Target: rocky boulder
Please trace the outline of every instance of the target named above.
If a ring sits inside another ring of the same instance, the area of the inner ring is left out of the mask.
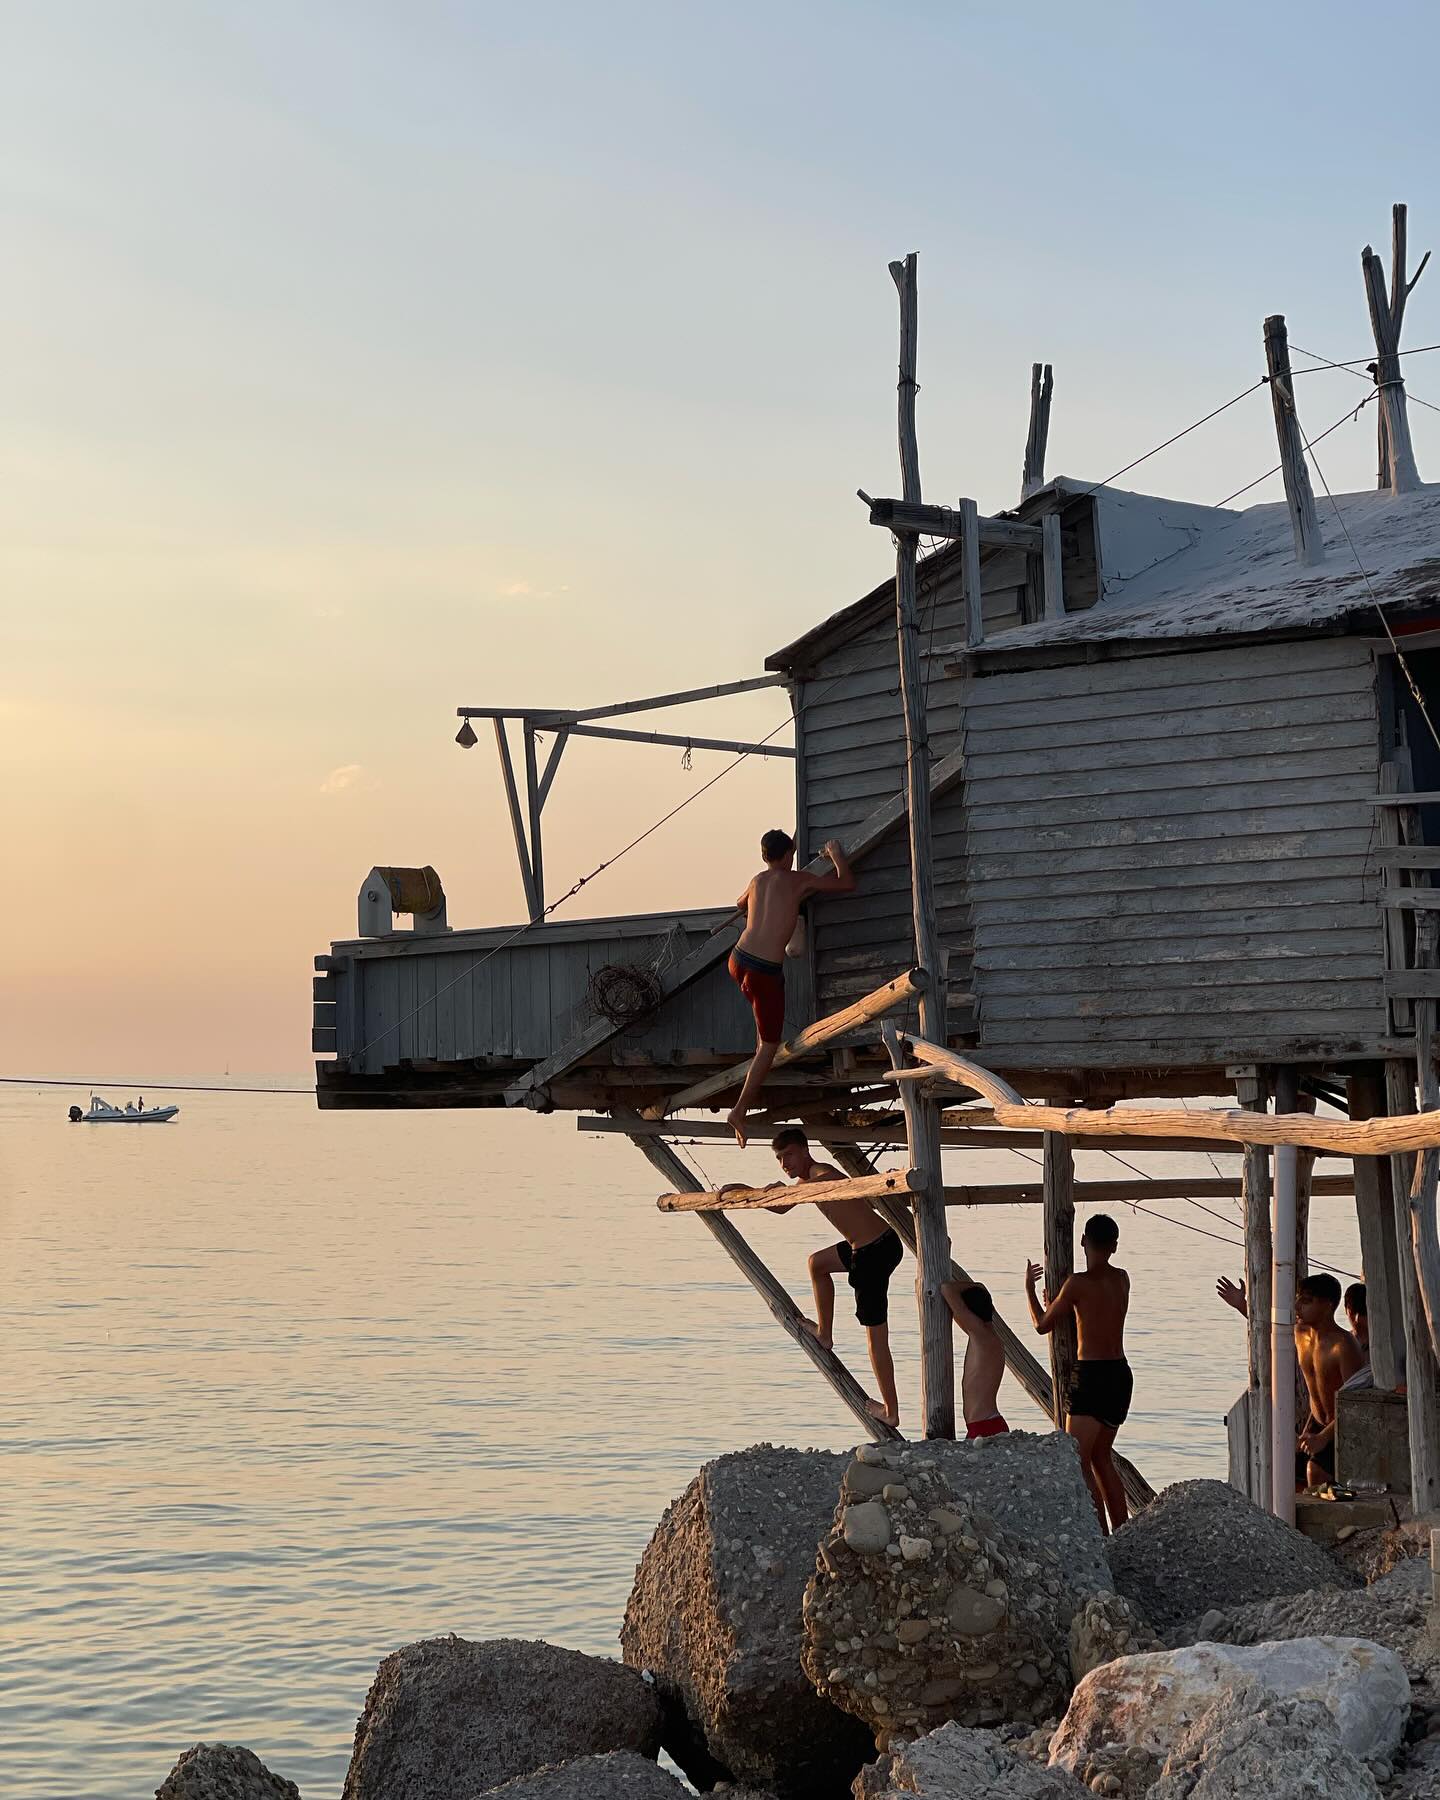
[[[846,1456],[761,1446],[709,1462],[662,1518],[639,1564],[620,1639],[626,1664],[653,1673],[664,1707],[663,1745],[698,1787],[726,1776],[804,1799],[844,1790],[874,1746],[865,1729],[816,1693],[802,1667],[804,1591],[815,1564],[816,1545],[828,1532]]]
[[[1364,1762],[1393,1756],[1410,1710],[1410,1684],[1402,1662],[1393,1652],[1357,1639],[1317,1638],[1245,1647],[1210,1644],[1117,1660],[1092,1671],[1078,1686],[1051,1746],[1051,1762],[1075,1771],[1106,1744],[1132,1745],[1162,1760],[1170,1756],[1198,1716],[1236,1686],[1255,1687],[1276,1698],[1316,1701],[1326,1709],[1346,1750]]]
[[[1325,1637],[1357,1638],[1378,1644],[1409,1660],[1417,1653],[1430,1616],[1427,1600],[1402,1590],[1393,1595],[1383,1582],[1354,1592],[1326,1590],[1290,1595],[1224,1610],[1212,1610],[1173,1636],[1186,1643],[1208,1642],[1247,1646],[1302,1638]]]
[[[272,1773],[250,1749],[239,1746],[200,1743],[183,1752],[156,1793],[156,1800],[301,1800],[296,1785]]]
[[[415,1642],[388,1656],[379,1666],[357,1725],[342,1800],[468,1800],[486,1789],[554,1763],[626,1749],[653,1759],[659,1748],[660,1707],[651,1685],[620,1663],[533,1641],[502,1639],[474,1642],[452,1636]]]
[[[949,1723],[934,1732],[898,1747],[861,1772],[854,1785],[855,1800],[900,1800],[900,1796],[920,1796],[924,1800],[1084,1800],[1086,1791],[1066,1770],[1041,1768],[1012,1753],[994,1734]]]
[[[1060,1565],[1044,1545],[1020,1543],[968,1499],[959,1497],[930,1445],[862,1446],[846,1472],[839,1502],[805,1597],[805,1668],[818,1691],[869,1725],[879,1741],[928,1732],[950,1720],[969,1726],[1044,1720],[1062,1707],[1071,1686],[1065,1644],[1069,1620]]]
[[[484,1790],[475,1800],[489,1800],[493,1796],[503,1796],[505,1800],[686,1800],[689,1791],[676,1778],[645,1757],[626,1751],[586,1757],[547,1767]]]
[[[1112,1591],[1093,1595],[1084,1601],[1071,1619],[1069,1631],[1069,1658],[1072,1681],[1078,1682],[1093,1669],[1124,1656],[1153,1652],[1164,1648],[1128,1601]]]
[[[1266,1513],[1225,1482],[1202,1480],[1172,1485],[1107,1540],[1106,1550],[1113,1587],[1163,1634],[1214,1608],[1223,1608],[1308,1590],[1355,1588],[1359,1581],[1310,1539]]]
[[[1340,1742],[1331,1714],[1319,1701],[1277,1697],[1251,1685],[1226,1690],[1182,1732],[1147,1800],[1308,1800],[1379,1800],[1380,1790],[1369,1767]]]

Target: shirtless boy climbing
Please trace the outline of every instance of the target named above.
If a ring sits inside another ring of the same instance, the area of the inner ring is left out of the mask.
[[[784,956],[798,926],[800,906],[815,893],[842,894],[854,891],[855,879],[838,841],[826,842],[824,852],[833,865],[834,874],[820,875],[794,870],[795,839],[777,829],[764,834],[759,848],[766,867],[754,877],[737,903],[747,922],[729,959],[728,970],[754,1011],[758,1045],[737,1103],[726,1118],[742,1148],[747,1142],[745,1119],[770,1069],[783,1036],[785,1007]]]
[[[1128,1517],[1126,1496],[1111,1455],[1116,1433],[1126,1419],[1133,1394],[1133,1377],[1124,1353],[1123,1334],[1130,1293],[1128,1272],[1111,1266],[1110,1259],[1118,1246],[1118,1227],[1108,1215],[1096,1214],[1087,1221],[1081,1241],[1087,1268],[1067,1277],[1056,1296],[1042,1307],[1035,1288],[1044,1271],[1035,1262],[1028,1262],[1025,1281],[1027,1301],[1036,1331],[1046,1336],[1067,1318],[1074,1317],[1077,1328],[1077,1361],[1067,1398],[1067,1431],[1076,1441],[1103,1533],[1118,1528]]]
[[[897,1235],[866,1201],[854,1199],[816,1202],[817,1208],[842,1234],[841,1241],[810,1256],[809,1265],[817,1317],[811,1329],[822,1347],[832,1349],[835,1302],[834,1275],[843,1269],[855,1294],[856,1318],[865,1329],[872,1368],[880,1391],[880,1400],[867,1402],[871,1413],[893,1425],[898,1424],[899,1407],[894,1368],[888,1340],[888,1287],[891,1274],[903,1258],[903,1247]],[[813,1160],[806,1133],[798,1127],[786,1127],[773,1136],[772,1147],[783,1171],[796,1183],[822,1183],[846,1179],[838,1168]],[[779,1214],[793,1210],[793,1204],[766,1208]]]

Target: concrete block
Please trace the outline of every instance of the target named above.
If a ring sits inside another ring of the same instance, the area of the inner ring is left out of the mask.
[[[1342,1390],[1337,1399],[1336,1456],[1337,1480],[1343,1485],[1373,1487],[1379,1483],[1392,1490],[1409,1492],[1410,1476],[1406,1396],[1377,1389]]]

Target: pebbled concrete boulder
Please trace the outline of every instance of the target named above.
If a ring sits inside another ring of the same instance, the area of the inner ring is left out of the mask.
[[[568,1760],[622,1749],[653,1758],[659,1750],[660,1705],[650,1685],[621,1663],[529,1640],[501,1639],[474,1642],[451,1636],[418,1641],[395,1652],[380,1663],[358,1723],[342,1800],[466,1800],[505,1781]]]
[[[1130,1603],[1117,1593],[1105,1592],[1087,1598],[1071,1619],[1069,1631],[1069,1658],[1072,1680],[1077,1683],[1093,1669],[1123,1656],[1153,1652],[1164,1648]]]
[[[237,1745],[199,1743],[184,1752],[156,1792],[156,1800],[301,1800],[296,1785],[272,1773],[251,1750]]]
[[[626,1664],[652,1673],[664,1707],[663,1746],[700,1788],[727,1777],[802,1800],[844,1791],[874,1746],[863,1726],[817,1695],[802,1667],[804,1593],[820,1540],[828,1532],[846,1456],[762,1445],[712,1460],[667,1510],[640,1560],[620,1639]]]
[[[1301,1638],[1338,1637],[1362,1639],[1390,1649],[1408,1661],[1421,1661],[1430,1609],[1426,1598],[1402,1591],[1393,1596],[1381,1582],[1359,1591],[1320,1591],[1289,1595],[1224,1610],[1212,1610],[1174,1635],[1174,1640],[1186,1643],[1209,1642],[1249,1646]]]
[[[677,1779],[650,1760],[627,1750],[585,1757],[547,1767],[484,1790],[475,1800],[489,1800],[503,1796],[505,1800],[684,1800],[689,1792]]]
[[[1065,1770],[1044,1768],[1017,1756],[991,1732],[966,1728],[952,1722],[925,1736],[897,1747],[861,1772],[854,1785],[855,1800],[900,1800],[900,1796],[919,1796],[923,1800],[1084,1800],[1087,1791]]]
[[[1108,1539],[1105,1546],[1113,1585],[1162,1634],[1207,1612],[1306,1590],[1355,1588],[1360,1582],[1316,1544],[1264,1511],[1223,1481],[1201,1480],[1173,1485]]]
[[[1344,1746],[1362,1761],[1391,1758],[1399,1744],[1410,1708],[1410,1683],[1403,1664],[1393,1652],[1357,1639],[1318,1638],[1244,1647],[1210,1644],[1121,1659],[1096,1669],[1079,1684],[1051,1745],[1051,1762],[1073,1770],[1084,1767],[1089,1756],[1106,1745],[1127,1743],[1161,1759],[1168,1758],[1195,1719],[1236,1686],[1253,1687],[1279,1699],[1315,1700],[1326,1709]]]
[[[954,1489],[929,1444],[860,1448],[845,1475],[838,1507],[805,1596],[805,1668],[818,1691],[868,1724],[880,1742],[931,1731],[951,1719],[967,1726],[1044,1720],[1063,1706],[1071,1687],[1066,1644],[1068,1613],[1060,1565],[1042,1544],[1022,1544]]]
[[[1302,1800],[1379,1800],[1380,1790],[1369,1767],[1340,1742],[1331,1715],[1320,1701],[1275,1697],[1256,1687],[1243,1685],[1221,1693],[1181,1734],[1147,1800]]]

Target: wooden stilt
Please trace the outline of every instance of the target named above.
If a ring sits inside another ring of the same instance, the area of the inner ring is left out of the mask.
[[[825,1350],[805,1326],[804,1319],[788,1293],[732,1223],[717,1213],[701,1212],[698,1217],[756,1290],[782,1328],[802,1349],[871,1438],[876,1441],[898,1441],[903,1434],[870,1413],[866,1393],[833,1351]],[[698,1182],[668,1143],[660,1139],[638,1135],[632,1140],[651,1164],[678,1190],[698,1190]],[[637,1119],[633,1113],[616,1115]]]
[[[1036,363],[1032,365],[1029,425],[1022,468],[1021,501],[1026,499],[1044,485],[1046,456],[1053,387],[1052,365]]]
[[[1057,1133],[1046,1133],[1043,1152],[1043,1189],[1045,1284],[1047,1298],[1054,1298],[1074,1269],[1074,1167],[1070,1141]],[[1073,1316],[1060,1322],[1048,1338],[1055,1426],[1064,1429],[1066,1408],[1077,1355],[1076,1330]]]
[[[953,1335],[950,1314],[940,1289],[951,1266],[950,1243],[944,1212],[944,1195],[940,1180],[940,1150],[937,1108],[906,1091],[901,1098],[915,1181],[910,1197],[915,1224],[913,1248],[917,1265],[915,1286],[921,1326],[922,1404],[928,1437],[954,1437],[953,1366]],[[899,1038],[889,1020],[882,1029],[886,1046],[892,1057],[899,1057]],[[945,1411],[934,1403],[949,1385],[948,1430]]]
[[[1053,1386],[1050,1376],[997,1309],[993,1320],[1002,1344],[1009,1373],[1041,1412],[1053,1420]],[[914,1217],[902,1196],[872,1201],[875,1210],[889,1222],[913,1256],[917,1245]],[[1116,1453],[1113,1459],[1121,1474],[1127,1497],[1135,1510],[1149,1504],[1155,1497],[1155,1491],[1129,1460]],[[823,1146],[839,1167],[854,1176],[868,1172],[868,1161],[854,1145],[824,1138]],[[952,1256],[949,1267],[949,1279],[966,1287],[974,1279]]]
[[[1398,1386],[1405,1331],[1396,1235],[1396,1212],[1391,1190],[1389,1159],[1357,1156],[1354,1160],[1354,1182],[1363,1271],[1367,1292],[1372,1373],[1377,1388],[1392,1391]],[[1359,1073],[1346,1081],[1351,1119],[1373,1117],[1386,1111],[1385,1083],[1382,1076]]]
[[[1409,1195],[1410,1237],[1432,1348],[1440,1359],[1440,1233],[1437,1229],[1437,1200],[1440,1196],[1440,1151],[1429,1147],[1421,1152]],[[1440,1082],[1437,1078],[1435,1063],[1436,1000],[1428,995],[1415,1002],[1416,1075],[1421,1109],[1430,1111],[1440,1107]],[[1436,916],[1433,912],[1417,915],[1415,965],[1419,969],[1433,972],[1436,961]]]
[[[1413,1511],[1418,1516],[1440,1507],[1440,1403],[1436,1396],[1436,1365],[1426,1320],[1410,1234],[1409,1196],[1416,1158],[1404,1151],[1391,1155],[1390,1162],[1405,1344],[1407,1409]],[[1416,1105],[1413,1065],[1402,1060],[1386,1064],[1387,1106],[1392,1118],[1414,1113]]]
[[[1324,562],[1325,553],[1316,507],[1305,458],[1304,441],[1298,422],[1289,357],[1287,329],[1283,315],[1272,315],[1264,321],[1264,345],[1285,490],[1297,560],[1303,566],[1314,566]]]
[[[1247,1304],[1248,1386],[1250,1409],[1250,1496],[1268,1509],[1273,1489],[1272,1375],[1271,1364],[1272,1257],[1270,1159],[1264,1146],[1247,1145],[1243,1163]],[[1258,1070],[1236,1080],[1237,1097],[1245,1110],[1264,1111],[1267,1095]],[[1277,1452],[1287,1454],[1287,1446]]]

